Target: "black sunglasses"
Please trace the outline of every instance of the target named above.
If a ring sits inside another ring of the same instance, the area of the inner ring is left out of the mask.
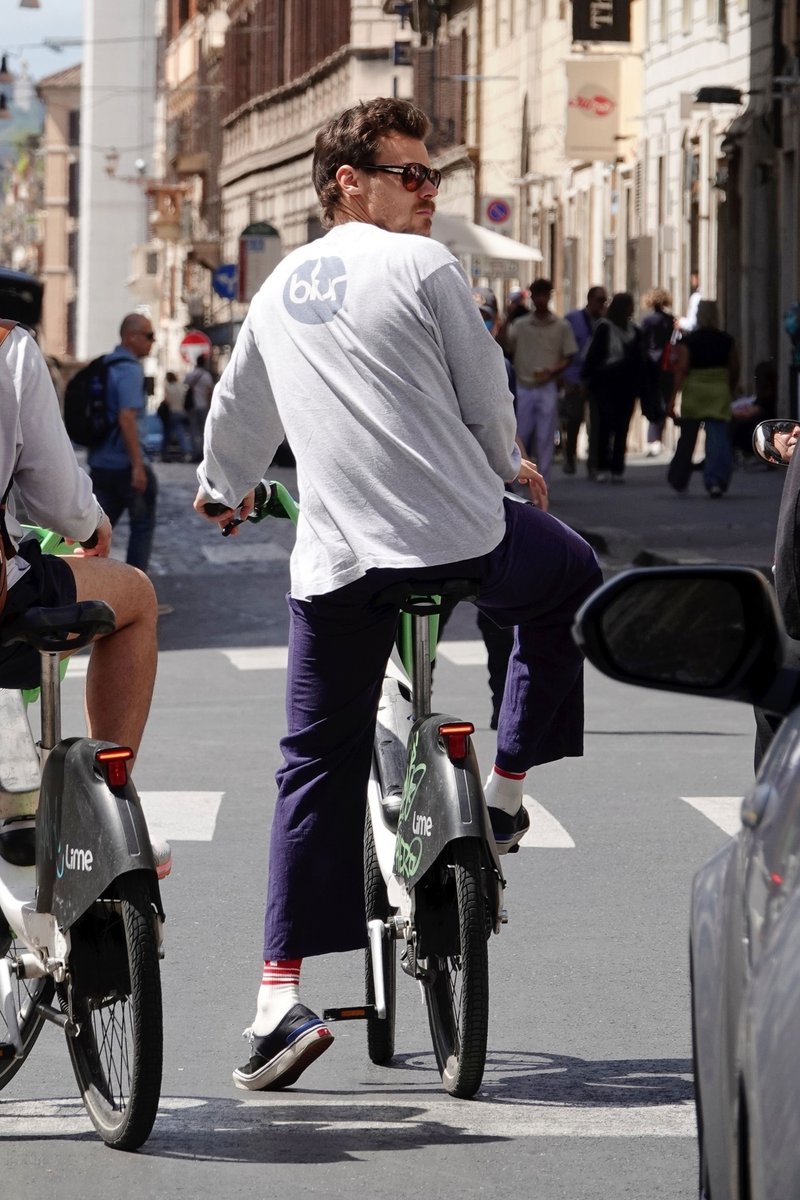
[[[413,162],[402,165],[382,165],[368,164],[363,166],[362,170],[370,170],[397,174],[401,175],[402,186],[409,192],[417,192],[428,179],[434,188],[438,189],[442,178],[442,173],[438,169],[427,167],[419,163]]]

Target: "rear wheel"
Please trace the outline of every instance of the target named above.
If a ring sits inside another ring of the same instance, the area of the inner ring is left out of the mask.
[[[143,1144],[153,1128],[160,1096],[163,1040],[160,974],[154,912],[146,879],[131,873],[117,880],[114,898],[97,901],[72,929],[70,964],[73,1019],[79,1027],[79,1034],[67,1038],[71,1061],[89,1116],[106,1144],[114,1148],[133,1151]],[[58,986],[61,1008],[68,1009],[67,987]]]
[[[41,1031],[44,1020],[36,1011],[37,1002],[49,1003],[52,998],[54,984],[51,978],[18,979],[16,975],[11,974],[12,998],[21,1032],[23,1045],[23,1057],[14,1057],[15,1049],[11,1042],[6,1019],[0,1007],[0,1091],[8,1084],[24,1063]],[[14,938],[0,913],[0,956],[13,964],[17,955],[25,950],[25,945]]]
[[[425,996],[434,1051],[445,1090],[456,1097],[469,1098],[476,1093],[482,1081],[486,1056],[489,1011],[488,938],[491,931],[491,917],[485,893],[480,843],[471,838],[453,842],[445,851],[439,866],[441,885],[457,909],[458,943],[449,954],[426,955],[430,977],[425,986]],[[419,930],[424,945],[424,929]]]
[[[367,1043],[370,1060],[376,1064],[386,1064],[393,1058],[395,1045],[396,979],[396,952],[394,939],[385,938],[383,945],[383,980],[386,1005],[386,1019],[380,1019],[371,1015],[367,1020]],[[365,896],[367,920],[379,919],[386,921],[394,912],[389,904],[386,886],[379,866],[370,816],[367,812],[364,840]],[[365,980],[367,1004],[375,1004],[371,951],[368,947],[365,953]]]

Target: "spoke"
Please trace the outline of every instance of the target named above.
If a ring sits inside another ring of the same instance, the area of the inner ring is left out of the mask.
[[[130,1032],[128,1020],[128,1004],[126,998],[106,997],[93,1008],[91,1016],[93,1034],[112,1107],[121,1112],[126,1108],[129,1098],[131,1076],[130,1057]]]

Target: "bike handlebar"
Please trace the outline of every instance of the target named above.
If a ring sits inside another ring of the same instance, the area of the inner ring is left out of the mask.
[[[254,494],[254,509],[246,518],[248,522],[256,524],[268,517],[291,519],[296,525],[300,507],[282,483],[265,480],[257,483]],[[210,516],[218,516],[228,510],[229,506],[214,502],[204,504],[205,513]],[[228,537],[234,529],[244,522],[240,518],[235,518],[222,528],[222,535]]]

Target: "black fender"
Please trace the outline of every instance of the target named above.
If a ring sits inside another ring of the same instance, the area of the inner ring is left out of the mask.
[[[394,870],[410,891],[422,880],[449,843],[458,839],[476,838],[486,846],[486,865],[502,881],[502,875],[484,797],[478,762],[470,737],[466,739],[466,752],[463,758],[452,761],[438,729],[442,724],[459,723],[459,719],[442,714],[435,714],[415,721],[409,736],[407,766],[397,830]]]
[[[84,738],[72,738],[61,741],[50,753],[43,770],[36,827],[37,911],[51,913],[65,932],[108,890],[115,879],[124,873],[147,869],[151,878],[153,901],[159,914],[163,918],[152,850],[146,822],[136,790],[131,781],[112,789],[95,757],[99,750],[113,747],[112,743]]]

